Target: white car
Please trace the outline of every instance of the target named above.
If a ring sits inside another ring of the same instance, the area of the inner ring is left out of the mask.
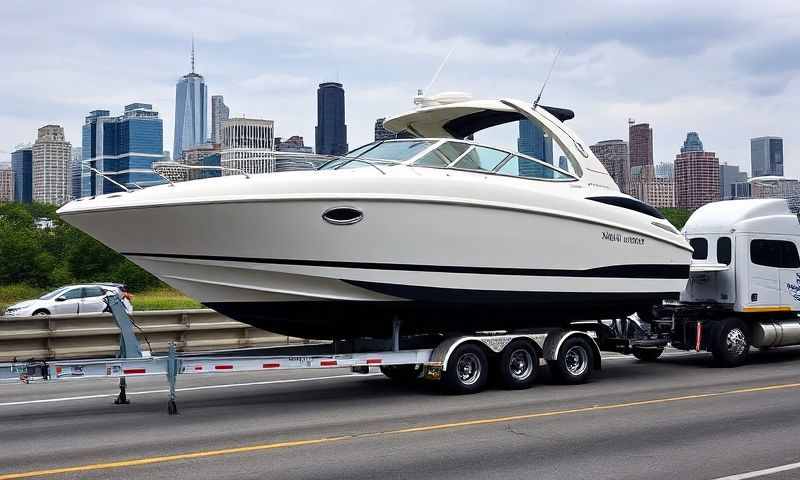
[[[87,284],[85,285],[73,285],[62,287],[46,294],[37,299],[20,302],[10,306],[5,311],[4,316],[62,315],[73,315],[80,314],[101,313],[108,310],[104,298],[109,295],[118,295],[122,300],[126,310],[129,314],[133,312],[132,305],[129,300],[126,287],[120,284]]]

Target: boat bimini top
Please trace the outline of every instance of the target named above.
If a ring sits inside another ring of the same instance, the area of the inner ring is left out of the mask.
[[[384,127],[395,132],[406,131],[417,137],[426,138],[442,138],[463,139],[481,130],[503,124],[526,119],[538,126],[556,142],[566,156],[570,164],[569,172],[577,179],[586,186],[619,192],[619,189],[603,165],[574,131],[563,122],[574,117],[574,113],[570,110],[540,105],[535,107],[527,102],[511,99],[498,100],[471,100],[423,107],[408,113],[388,118],[384,122]]]

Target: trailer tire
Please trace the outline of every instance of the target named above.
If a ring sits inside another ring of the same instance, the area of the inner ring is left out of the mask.
[[[496,364],[498,376],[504,388],[514,390],[530,388],[536,379],[536,372],[539,357],[536,351],[529,341],[521,339],[517,339],[510,342],[502,351]]]
[[[488,381],[489,363],[484,349],[474,343],[464,343],[454,349],[447,362],[447,367],[442,376],[443,385],[448,392],[455,394],[467,394],[476,393],[484,389]]]
[[[653,362],[657,360],[664,352],[664,348],[633,348],[632,353],[634,357],[643,362]]]
[[[712,336],[710,339],[712,355],[717,364],[724,367],[735,367],[741,365],[746,362],[751,344],[749,333],[743,321],[734,317],[729,317],[715,324],[711,330]]]
[[[380,367],[381,373],[393,381],[399,383],[411,383],[420,378],[421,370],[417,369],[417,365],[386,365]]]
[[[549,362],[551,371],[554,377],[562,383],[567,384],[578,384],[586,382],[592,373],[594,366],[594,352],[587,340],[578,336],[572,336],[564,341],[559,350],[557,359]]]

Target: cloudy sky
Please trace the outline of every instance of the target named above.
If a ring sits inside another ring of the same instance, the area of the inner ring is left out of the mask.
[[[69,140],[78,147],[83,117],[92,109],[107,109],[119,114],[124,104],[139,101],[153,103],[164,119],[166,150],[172,150],[175,81],[189,70],[189,53],[192,34],[197,42],[197,71],[205,76],[210,94],[223,94],[232,114],[274,119],[277,136],[302,135],[312,146],[316,121],[316,84],[338,79],[345,84],[349,143],[352,148],[371,140],[374,118],[410,110],[413,93],[428,84],[438,65],[452,48],[452,56],[429,93],[459,89],[478,97],[534,99],[558,47],[562,50],[542,103],[572,108],[578,114],[572,126],[590,143],[609,138],[627,138],[627,118],[650,123],[654,130],[655,162],[673,160],[688,130],[698,130],[707,150],[716,151],[722,161],[749,169],[749,137],[770,135],[783,136],[787,176],[800,177],[800,1],[783,1],[510,1],[396,2],[326,1],[125,1],[36,3],[25,0],[3,0],[0,5],[0,60],[5,70],[0,76],[0,162],[19,143],[34,141],[36,128],[49,122],[64,125]],[[494,143],[513,143],[513,130],[489,138]]]

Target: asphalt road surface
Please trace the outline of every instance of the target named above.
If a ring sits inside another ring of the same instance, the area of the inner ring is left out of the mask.
[[[164,378],[141,378],[129,380],[131,405],[112,405],[117,386],[113,380],[84,380],[45,384],[0,384],[0,478],[136,478],[159,479],[366,478],[641,479],[780,480],[800,477],[800,348],[754,353],[749,365],[735,369],[714,368],[705,354],[672,354],[651,365],[628,357],[608,358],[589,384],[574,386],[553,385],[542,373],[542,383],[526,391],[490,390],[471,396],[446,396],[431,386],[400,386],[378,374],[354,375],[344,370],[220,374],[179,378],[178,416],[167,416]]]

